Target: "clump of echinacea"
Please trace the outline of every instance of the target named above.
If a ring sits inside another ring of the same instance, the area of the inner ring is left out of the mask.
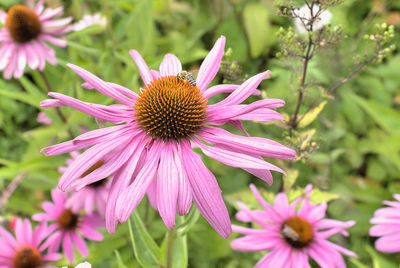
[[[78,213],[82,210],[84,210],[86,214],[91,214],[96,211],[103,217],[105,217],[106,203],[111,184],[111,180],[104,178],[104,179],[97,181],[87,185],[80,190],[71,192],[66,205],[73,213]],[[104,164],[104,160],[100,160],[83,173],[81,175],[82,178],[99,168]],[[74,151],[70,153],[71,158],[67,160],[67,166],[71,164],[80,154]],[[57,169],[62,173],[66,171],[67,167],[62,166]]]
[[[160,71],[150,70],[141,55],[134,49],[129,52],[138,66],[144,85],[139,94],[119,85],[104,81],[80,67],[71,64],[67,65],[86,81],[83,85],[87,88],[92,88],[122,103],[108,106],[89,103],[54,92],[48,94],[55,99],[44,100],[40,105],[45,108],[52,107],[69,106],[97,118],[117,125],[88,132],[77,137],[73,140],[49,147],[42,150],[45,155],[56,155],[93,146],[77,157],[60,178],[59,187],[65,191],[78,189],[109,176],[113,174],[111,189],[108,197],[106,211],[106,228],[112,233],[115,229],[117,220],[125,223],[147,192],[152,193],[156,200],[156,206],[166,226],[171,229],[175,224],[175,214],[183,215],[187,214],[193,201],[201,213],[219,234],[227,238],[231,233],[230,219],[215,176],[204,164],[200,156],[191,147],[197,147],[207,156],[230,166],[241,168],[271,184],[272,180],[271,170],[283,173],[281,169],[265,161],[263,157],[286,159],[292,159],[296,156],[294,151],[276,142],[263,138],[237,135],[218,127],[227,124],[231,124],[244,131],[241,120],[269,121],[283,119],[282,115],[270,109],[284,106],[284,101],[277,99],[262,99],[249,104],[241,104],[251,95],[259,93],[257,88],[261,81],[270,77],[270,71],[266,71],[250,78],[241,85],[223,84],[208,87],[218,71],[224,51],[225,37],[221,36],[202,63],[196,80],[182,70],[181,61],[174,55],[168,53],[160,64]],[[80,175],[109,153],[114,155],[100,167],[83,178]],[[221,93],[230,93],[226,98],[215,104],[208,104],[210,97]]]
[[[394,194],[393,197],[398,201],[383,201],[382,203],[388,206],[388,207],[377,209],[374,214],[374,216],[369,222],[374,225],[369,231],[370,236],[379,237],[375,242],[376,249],[382,252],[391,253],[400,252],[400,212],[400,194]]]
[[[310,267],[309,258],[313,259],[317,263],[322,267],[328,267],[337,268],[346,267],[342,254],[356,258],[356,254],[349,250],[327,240],[331,236],[336,234],[349,235],[345,229],[354,225],[355,221],[349,221],[345,222],[324,218],[327,206],[327,203],[316,205],[310,203],[309,198],[312,190],[308,186],[307,196],[298,198],[290,204],[285,193],[278,193],[275,198],[273,206],[264,200],[254,185],[249,185],[262,210],[250,210],[245,204],[238,202],[240,209],[235,218],[243,222],[251,222],[260,226],[260,229],[256,229],[234,225],[232,226],[233,231],[245,235],[232,241],[231,245],[233,249],[241,251],[270,251],[254,266],[261,268],[276,268],[283,267],[287,268]]]
[[[103,240],[103,235],[95,230],[104,227],[104,223],[99,214],[86,215],[81,213],[73,213],[70,209],[65,206],[68,198],[67,194],[56,189],[51,190],[52,199],[54,203],[47,201],[42,203],[42,208],[44,209],[44,213],[39,213],[32,216],[32,220],[50,223],[49,227],[55,229],[54,233],[50,235],[48,240],[52,243],[49,247],[49,252],[56,252],[62,244],[62,250],[66,256],[67,260],[72,264],[74,260],[74,248],[75,246],[82,256],[87,257],[89,252],[84,237],[90,240],[99,241]]]
[[[17,78],[21,77],[27,65],[32,69],[44,70],[46,61],[54,65],[57,63],[54,49],[45,44],[48,43],[61,47],[68,45],[62,35],[72,30],[70,24],[72,17],[57,19],[55,18],[63,14],[63,7],[59,7],[55,9],[48,8],[44,8],[43,1],[39,1],[33,9],[26,6],[18,4],[9,8],[8,12],[0,11],[0,22],[4,25],[0,30],[0,70],[4,70],[4,78],[9,79],[13,76]]]
[[[27,219],[21,219],[17,218],[15,222],[15,237],[2,227],[0,225],[0,267],[5,268],[22,268],[33,267],[38,268],[40,267],[45,268],[56,267],[50,265],[49,262],[61,259],[61,254],[46,250],[52,245],[52,241],[48,237],[54,228],[50,227],[49,228],[45,222],[41,223],[32,229],[31,222]]]

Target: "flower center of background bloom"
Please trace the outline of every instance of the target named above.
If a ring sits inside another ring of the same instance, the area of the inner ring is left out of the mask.
[[[40,34],[41,30],[41,24],[38,15],[32,10],[25,6],[21,5],[14,5],[9,9],[7,18],[5,24],[6,28],[8,29],[11,36],[14,41],[18,43],[22,43],[30,41],[35,38]]]
[[[313,238],[313,230],[312,226],[308,221],[304,220],[297,216],[290,218],[284,222],[281,229],[281,233],[285,239],[289,244],[295,248],[301,248],[309,245]]]
[[[172,140],[179,140],[190,136],[200,129],[206,117],[206,107],[207,101],[201,93],[200,89],[188,81],[179,79],[173,75],[167,77],[163,77],[153,81],[148,85],[144,89],[137,100],[136,105],[136,116],[140,126],[155,139]]]
[[[24,246],[16,252],[16,254],[13,259],[13,267],[16,268],[36,268],[40,267],[41,261],[41,256],[39,252],[36,248],[29,246]]]
[[[67,230],[71,229],[75,229],[78,223],[79,219],[79,215],[72,213],[73,212],[69,209],[65,209],[62,213],[57,220],[57,222],[62,229],[67,229]]]

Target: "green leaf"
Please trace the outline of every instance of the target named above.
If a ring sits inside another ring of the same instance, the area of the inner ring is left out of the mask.
[[[269,35],[270,27],[267,10],[265,6],[255,3],[249,3],[244,7],[243,17],[245,29],[249,40],[250,48],[250,55],[254,58],[259,56],[263,51],[266,47],[268,35]]]
[[[355,95],[350,95],[357,104],[359,104],[370,117],[382,128],[389,133],[394,134],[400,134],[400,113],[397,111],[389,107],[381,105],[372,101],[366,100],[362,98]]]
[[[7,88],[3,87],[0,87],[0,95],[3,96],[16,100],[23,102],[35,107],[40,108],[40,106],[39,104],[42,99],[34,98],[23,92],[19,91],[12,91]]]
[[[119,250],[114,250],[114,252],[116,256],[118,268],[127,268],[127,267],[123,262],[121,257],[118,251]]]
[[[151,236],[148,232],[141,219],[135,210],[133,213],[133,219],[131,222],[130,218],[128,222],[130,236],[134,252],[135,257],[139,264],[146,268],[160,268],[160,259],[161,253],[160,249]]]

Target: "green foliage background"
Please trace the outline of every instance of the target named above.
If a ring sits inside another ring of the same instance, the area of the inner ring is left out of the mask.
[[[81,89],[82,80],[64,65],[69,62],[80,66],[108,81],[120,84],[137,92],[142,85],[137,68],[127,52],[134,48],[141,53],[151,68],[157,69],[165,53],[173,53],[179,56],[186,70],[196,70],[216,39],[221,35],[227,36],[227,47],[232,49],[231,60],[237,61],[243,71],[233,82],[238,82],[242,78],[270,68],[274,76],[260,86],[264,97],[283,98],[287,104],[280,112],[293,114],[296,97],[296,78],[286,65],[291,64],[290,59],[279,60],[274,56],[281,49],[276,34],[279,28],[292,26],[292,20],[278,16],[271,0],[190,0],[186,1],[160,0],[66,0],[62,1],[47,1],[52,5],[65,4],[67,14],[78,20],[86,13],[102,12],[110,22],[107,27],[94,26],[69,35],[67,49],[56,48],[59,66],[47,65],[45,72],[54,90],[89,102],[111,104],[110,99],[97,92]],[[320,146],[307,159],[291,164],[280,161],[272,161],[287,169],[300,171],[294,189],[309,183],[332,194],[321,194],[319,201],[328,200],[337,195],[337,199],[331,202],[328,211],[329,217],[340,220],[356,220],[357,224],[351,229],[349,238],[336,237],[336,241],[356,252],[360,257],[356,260],[347,260],[349,267],[397,267],[400,260],[400,254],[380,254],[373,247],[374,239],[368,236],[369,220],[383,200],[390,200],[393,193],[400,193],[400,106],[399,51],[378,66],[370,66],[357,77],[341,87],[331,97],[318,94],[311,98],[329,101],[323,111],[309,127],[317,130],[313,140]],[[68,128],[77,136],[82,126],[92,129],[98,128],[93,118],[69,108],[61,108],[68,120],[67,126],[61,122],[53,109],[43,110],[55,123],[47,127],[36,122],[40,101],[46,99],[45,86],[38,73],[32,70],[22,79],[7,81],[0,79],[0,189],[4,189],[13,178],[23,171],[28,172],[26,177],[1,212],[2,219],[9,219],[13,215],[28,217],[41,210],[40,203],[49,198],[49,190],[56,187],[59,174],[56,167],[63,165],[68,156],[45,157],[38,152],[42,148],[68,139]],[[349,0],[332,9],[332,25],[341,25],[348,36],[338,47],[324,51],[316,57],[310,68],[311,77],[326,87],[350,71],[353,66],[352,56],[354,52],[362,53],[362,36],[377,22],[393,22],[393,16],[400,16],[400,2],[387,0]],[[233,252],[229,245],[235,234],[225,241],[201,217],[181,245],[181,252],[188,252],[188,267],[252,267],[265,253],[253,253]],[[254,183],[266,191],[277,192],[283,177],[274,173],[274,185],[270,187],[245,172],[205,158],[207,165],[216,175],[234,222],[235,200],[251,200],[247,184]],[[89,260],[96,267],[140,267],[133,254],[128,224],[118,226],[117,234],[107,235],[103,242],[90,244]],[[166,229],[157,213],[151,210],[146,199],[137,211],[157,244],[162,245]],[[251,122],[244,125],[251,135],[271,138],[284,143],[285,130],[275,125],[264,125]],[[19,1],[1,0],[0,7],[6,9]],[[220,74],[213,83],[222,83],[227,76]],[[185,255],[181,254],[176,258],[181,261],[180,268],[185,266]],[[137,221],[133,220],[133,229],[137,229]],[[162,253],[166,246],[162,246],[158,250]],[[398,43],[399,34],[393,42]],[[58,264],[66,264],[65,259]],[[77,263],[84,260],[78,257]]]

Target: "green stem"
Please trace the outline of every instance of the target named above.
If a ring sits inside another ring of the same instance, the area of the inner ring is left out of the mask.
[[[173,250],[174,242],[177,236],[174,228],[172,228],[168,231],[168,235],[167,252],[167,261],[166,268],[174,268],[172,267],[173,255]]]

